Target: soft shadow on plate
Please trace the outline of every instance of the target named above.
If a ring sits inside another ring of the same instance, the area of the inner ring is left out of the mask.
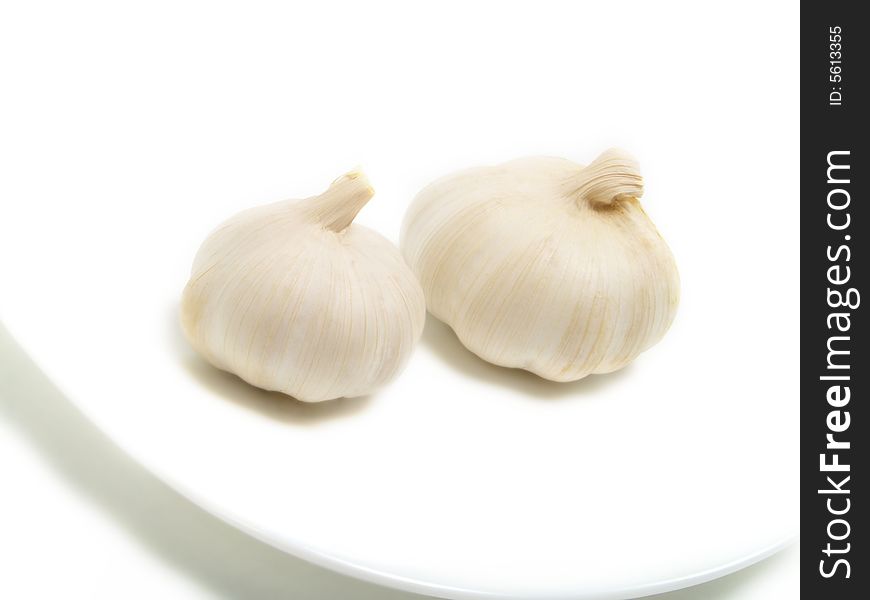
[[[606,386],[615,384],[631,372],[632,364],[611,374],[591,375],[576,382],[555,382],[544,379],[528,371],[497,366],[485,361],[466,348],[460,341],[450,326],[428,313],[420,344],[429,348],[438,358],[466,376],[521,391],[528,396],[553,399],[590,394]]]
[[[9,424],[21,433],[40,456],[69,487],[99,508],[104,518],[109,519],[143,545],[152,555],[204,587],[209,595],[216,598],[258,600],[302,598],[312,600],[418,600],[423,596],[384,588],[334,573],[313,565],[259,541],[205,511],[176,492],[127,455],[75,407],[24,353],[0,323],[0,422]],[[112,553],[113,545],[104,548],[88,547],[98,562],[104,558],[99,552]],[[73,587],[70,595],[87,594],[86,589]],[[13,488],[2,493],[17,493]],[[142,573],[151,572],[144,565]],[[36,512],[27,518],[38,518]],[[48,574],[52,565],[46,564]]]
[[[235,375],[215,368],[195,352],[184,337],[179,323],[177,306],[173,305],[169,312],[168,325],[169,344],[178,361],[192,378],[215,395],[274,420],[297,424],[318,422],[352,415],[365,408],[375,395],[351,398],[344,398],[316,403],[306,403],[281,393],[265,391],[249,384]]]

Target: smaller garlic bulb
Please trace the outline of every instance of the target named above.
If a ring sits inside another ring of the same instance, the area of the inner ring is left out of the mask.
[[[374,231],[351,222],[374,193],[363,174],[355,171],[338,178],[324,194],[298,201],[285,201],[250,209],[231,218],[209,235],[195,257],[189,281],[183,293],[181,309],[182,328],[193,347],[217,368],[231,372],[259,388],[282,392],[307,403],[368,394],[392,379],[403,366],[422,332],[425,316],[425,303],[421,288],[394,245]]]
[[[405,217],[401,245],[404,256],[421,283],[430,313],[451,326],[465,346],[485,360],[502,366],[522,368],[554,381],[573,381],[594,373],[605,373],[620,369],[662,338],[675,316],[679,294],[679,279],[672,253],[637,201],[644,190],[636,162],[620,150],[608,150],[587,167],[559,158],[526,158],[491,167],[471,169],[437,180],[419,193]]]

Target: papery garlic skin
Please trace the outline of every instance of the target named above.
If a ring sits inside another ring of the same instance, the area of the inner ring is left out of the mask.
[[[526,369],[552,381],[573,381],[595,373],[607,373],[622,368],[663,337],[675,317],[679,296],[679,278],[673,255],[638,201],[644,190],[636,162],[623,152],[612,148],[586,167],[564,159],[543,157],[521,159],[498,165],[467,170],[435,181],[419,193],[405,217],[400,245],[406,260],[422,284],[429,312],[452,327],[463,344],[478,356],[497,365]]]
[[[419,284],[394,245],[373,230],[350,223],[374,193],[363,175],[355,171],[337,179],[323,195],[297,201],[286,201],[250,209],[234,216],[209,235],[197,253],[181,303],[181,321],[184,332],[195,349],[217,368],[233,373],[259,388],[282,392],[303,401],[314,402],[369,394],[392,379],[405,363],[422,332],[425,316],[425,301]]]

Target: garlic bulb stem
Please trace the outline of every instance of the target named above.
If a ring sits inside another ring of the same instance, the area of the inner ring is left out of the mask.
[[[321,224],[327,229],[337,232],[343,231],[351,224],[358,213],[373,196],[374,191],[363,173],[356,169],[336,179],[324,193],[301,201],[299,207],[314,221]]]
[[[643,181],[637,161],[622,150],[611,148],[603,153],[575,176],[570,178],[568,184],[570,195],[582,204],[587,204],[593,208],[600,209],[606,208],[626,197],[640,198],[643,194]]]

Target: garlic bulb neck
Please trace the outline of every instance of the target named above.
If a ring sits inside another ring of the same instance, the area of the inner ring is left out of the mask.
[[[299,206],[304,211],[316,222],[321,224],[324,228],[337,232],[343,231],[351,224],[358,213],[368,201],[373,197],[374,191],[362,171],[352,171],[336,179],[323,194],[303,200]]]
[[[618,149],[608,149],[575,176],[569,179],[568,185],[570,194],[578,203],[587,205],[595,209],[604,209],[612,207],[622,199],[629,197],[640,198],[643,194],[643,182],[637,161],[625,152]]]

